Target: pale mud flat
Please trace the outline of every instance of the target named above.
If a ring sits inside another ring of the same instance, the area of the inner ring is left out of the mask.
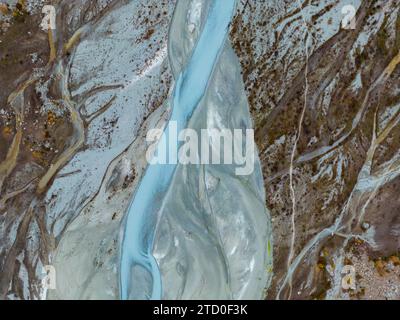
[[[92,133],[86,137],[95,148],[90,152],[79,153],[63,171],[81,171],[60,181],[55,181],[52,189],[62,193],[61,200],[52,208],[52,212],[62,211],[76,201],[78,194],[87,199],[78,209],[79,214],[66,228],[62,235],[52,263],[57,271],[57,289],[49,291],[48,299],[115,299],[119,297],[118,279],[119,259],[119,236],[121,221],[129,204],[134,189],[140,179],[147,164],[145,159],[146,147],[145,137],[148,129],[160,126],[168,115],[165,102],[170,81],[166,45],[168,26],[166,13],[171,14],[172,6],[165,4],[157,11],[147,2],[132,1],[106,14],[101,22],[77,48],[72,66],[73,73],[71,79],[77,84],[73,94],[79,96],[84,92],[100,89],[89,98],[86,111],[91,114],[95,112],[108,101],[113,101],[105,113],[106,117],[94,122]],[[153,15],[164,15],[163,20],[143,22],[145,18],[144,11],[149,12]],[[71,182],[78,192],[72,192],[66,195],[63,191]],[[112,125],[106,121],[113,121]]]
[[[256,162],[254,174],[244,178],[236,177],[232,166],[179,166],[169,187],[160,214],[155,241],[154,254],[160,268],[164,299],[259,299],[263,297],[271,275],[271,235],[258,159],[255,154]],[[117,189],[111,200],[109,194],[109,183],[115,173],[124,177],[124,166],[128,165],[128,170],[134,170],[136,176],[140,177],[145,166],[144,156],[146,144],[141,133],[164,120],[165,105],[152,114],[129,149],[112,162],[95,197],[67,227],[63,233],[52,262],[57,271],[57,290],[49,292],[48,298],[95,299],[119,298],[117,277],[119,269],[119,234],[121,227],[120,218],[124,215],[131,196],[132,187],[126,192]],[[189,128],[252,128],[243,86],[240,80],[240,66],[228,43],[218,60],[207,91],[189,124]],[[169,60],[174,70],[174,78],[184,66],[182,62],[187,61],[192,49],[210,2],[204,1],[180,1],[177,6],[171,28],[170,37]],[[98,48],[97,32],[101,34],[103,25],[122,31],[124,25],[109,26],[108,21],[117,15],[121,20],[121,13],[116,11],[76,49],[75,58],[79,65],[81,57],[92,52],[91,39],[95,41],[93,45]],[[115,76],[119,76],[118,68],[126,69],[122,54],[136,50],[124,46],[121,51],[114,54],[120,59],[112,64],[117,70],[113,73],[100,73],[91,81],[103,86]],[[149,298],[148,289],[151,285],[151,279],[140,274],[134,274],[130,284],[136,293],[135,298]],[[140,88],[145,92],[152,89],[146,85],[146,78],[142,75],[131,81],[126,89],[126,96]],[[119,91],[116,98],[122,100],[119,113],[123,114],[126,122],[136,114],[126,107],[124,89]],[[160,72],[165,55],[149,66],[148,74]],[[81,74],[85,75],[91,72],[77,67],[72,77],[78,82]],[[88,162],[76,157],[70,164],[76,170],[82,167],[76,164]],[[77,95],[91,86],[90,82],[81,84],[75,91]],[[95,67],[105,62],[96,57],[92,63]],[[63,189],[56,181],[53,186],[58,189]],[[96,99],[102,99],[103,93],[96,95]],[[123,141],[123,135],[118,141],[119,147]],[[128,12],[123,6],[120,12]],[[109,50],[104,49],[111,58]],[[117,37],[124,37],[120,32]]]
[[[1,33],[1,61],[3,89],[1,93],[1,206],[0,296],[5,299],[119,299],[118,276],[121,223],[147,164],[144,157],[147,147],[145,137],[149,128],[162,127],[169,117],[171,109],[169,101],[174,80],[187,62],[207,15],[210,1],[180,1],[171,27],[175,1],[78,1],[10,2],[8,9],[4,9],[9,24]],[[163,279],[163,298],[262,298],[271,278],[271,232],[258,159],[255,153],[255,172],[248,177],[238,178],[229,166],[179,167],[166,199],[164,208],[157,225],[154,251]],[[191,128],[198,130],[202,127],[252,128],[240,72],[240,67],[228,41],[220,55],[204,98],[190,123]],[[55,30],[46,32],[39,28],[43,16],[40,9],[43,4],[55,5],[57,17]],[[44,265],[55,269],[56,288],[47,290],[42,284]],[[146,296],[146,283],[132,282]],[[181,198],[171,197],[171,193],[179,192]],[[165,239],[169,239],[171,247],[165,248]]]
[[[268,211],[265,207],[265,197],[263,183],[257,150],[254,151],[254,171],[248,175],[236,175],[237,164],[229,165],[178,165],[167,194],[163,202],[163,208],[158,223],[153,253],[161,270],[164,299],[262,299],[272,277],[272,238]],[[190,120],[188,128],[195,130],[200,135],[200,129],[211,128],[218,129],[253,128],[241,78],[239,61],[227,40],[216,62],[206,91]],[[178,1],[170,31],[170,60],[175,79],[189,60],[194,45],[210,6],[211,1]]]
[[[131,195],[145,165],[144,155],[146,146],[144,140],[148,128],[158,126],[167,118],[168,112],[164,103],[168,95],[172,78],[167,61],[167,33],[175,1],[162,2],[154,1],[46,1],[57,9],[57,25],[54,32],[43,32],[39,27],[42,17],[40,10],[28,12],[24,8],[19,12],[21,19],[13,22],[1,39],[1,54],[4,86],[1,96],[4,106],[1,112],[2,141],[1,166],[7,169],[1,177],[4,184],[1,196],[1,267],[0,294],[3,299],[32,299],[47,298],[114,298],[118,296],[116,275],[118,264],[115,254],[119,243],[115,242],[122,217],[129,203]],[[46,292],[41,283],[45,265],[54,266],[56,273],[57,290]],[[15,41],[15,35],[19,35],[19,47]],[[18,55],[24,56],[20,63]]]
[[[153,253],[160,268],[162,284],[162,299],[262,299],[272,277],[272,254],[271,233],[268,212],[265,207],[265,195],[258,158],[255,153],[255,172],[249,176],[237,177],[234,172],[234,166],[178,166],[159,215]],[[103,177],[98,191],[63,232],[52,261],[57,271],[57,290],[48,290],[48,299],[110,299],[119,298],[118,285],[120,232],[124,227],[122,218],[146,165],[144,157],[146,149],[145,134],[148,129],[162,124],[168,116],[168,100],[161,105],[136,132],[136,138],[126,151],[114,158],[115,152],[78,154],[62,172],[76,171],[88,164],[106,168],[108,154],[112,161],[104,175],[93,174],[93,179]],[[202,128],[251,128],[252,124],[240,76],[240,64],[227,41],[225,47],[218,59],[206,92],[188,126],[198,131]],[[75,55],[76,67],[73,61],[71,79],[80,85],[71,93],[78,96],[96,86],[117,85],[125,81],[117,78],[125,68],[124,55],[135,58],[135,48],[126,47],[107,40],[103,42],[97,38],[105,29],[109,32],[124,30],[129,33],[125,25],[115,22],[115,16],[124,21],[124,15],[136,9],[121,7],[107,16],[76,49]],[[210,5],[209,1],[180,1],[177,5],[171,27],[168,52],[175,80],[188,60]],[[153,74],[157,75],[168,67],[165,62],[167,51],[165,45],[150,60],[148,68],[127,81],[125,87],[96,94],[85,110],[89,110],[105,103],[115,91],[116,97],[109,112],[124,114],[118,123],[122,130],[135,132],[135,116],[144,111],[135,109],[125,100],[132,101],[140,93],[147,93],[153,90],[146,77]],[[130,284],[133,298],[148,298],[152,280],[148,277],[134,277]],[[108,58],[119,57],[117,61],[105,62],[101,55],[93,57],[89,68],[82,63],[93,51],[102,52],[102,46]],[[56,211],[76,200],[76,195],[71,192],[71,199],[64,196],[51,210]],[[112,71],[102,70],[88,81],[86,77],[101,65],[111,65]],[[86,173],[85,180],[79,189],[91,190],[93,182]],[[126,176],[134,175],[128,189],[120,190]],[[51,190],[63,190],[65,181],[56,181]],[[123,137],[116,128],[112,134],[119,135],[119,146],[124,142]],[[78,173],[67,177],[70,182],[80,177]],[[95,135],[93,142],[106,138]],[[144,50],[138,45],[138,55]],[[120,31],[116,37],[124,38]]]

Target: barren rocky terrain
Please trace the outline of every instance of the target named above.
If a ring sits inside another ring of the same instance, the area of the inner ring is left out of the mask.
[[[243,68],[243,77],[255,121],[256,137],[262,163],[267,194],[267,207],[271,210],[274,232],[274,281],[268,292],[268,298],[294,299],[325,298],[358,298],[399,299],[399,200],[398,196],[400,165],[399,151],[400,117],[399,109],[400,7],[398,1],[243,1],[232,27],[231,37]],[[357,10],[354,30],[341,28],[341,8],[351,3]],[[357,277],[355,290],[342,290],[343,265],[354,265]]]

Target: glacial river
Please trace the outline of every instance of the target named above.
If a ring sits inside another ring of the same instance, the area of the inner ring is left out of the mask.
[[[149,165],[135,193],[124,221],[124,230],[121,247],[120,276],[120,298],[124,300],[138,297],[132,293],[137,285],[136,290],[141,290],[139,283],[149,283],[151,287],[146,297],[152,299],[162,299],[162,286],[161,275],[156,261],[152,254],[155,228],[159,217],[158,215],[163,205],[163,199],[173,178],[177,165],[173,164],[162,165],[161,164]],[[236,4],[235,0],[214,0],[210,7],[207,18],[191,57],[176,82],[172,98],[172,112],[170,120],[177,122],[178,132],[186,127],[193,113],[206,91],[207,86],[217,60],[227,38],[229,26]],[[160,140],[158,149],[164,148],[169,138],[170,132],[167,124],[164,134],[165,139]]]

